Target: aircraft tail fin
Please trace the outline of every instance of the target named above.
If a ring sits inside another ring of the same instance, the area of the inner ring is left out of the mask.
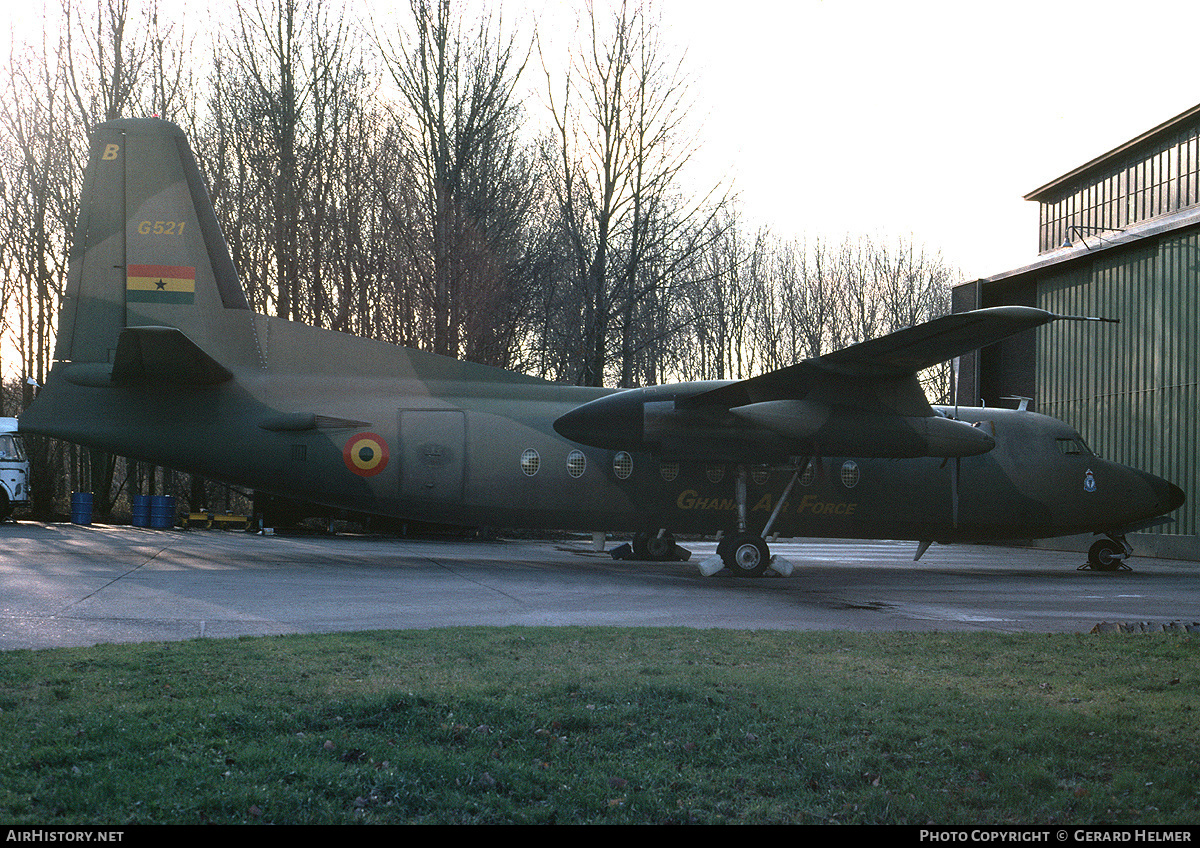
[[[93,132],[60,320],[55,360],[114,364],[122,329],[128,326],[170,326],[199,341],[215,341],[206,330],[212,310],[250,310],[198,167],[182,130],[171,122],[155,119],[120,119],[101,124]]]

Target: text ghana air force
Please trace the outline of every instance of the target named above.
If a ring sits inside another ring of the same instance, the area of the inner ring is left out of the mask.
[[[686,383],[625,390],[573,387],[261,315],[250,310],[187,139],[174,123],[151,119],[105,122],[92,138],[54,365],[36,401],[20,418],[19,428],[333,510],[459,525],[631,533],[642,558],[672,557],[674,533],[719,534],[718,554],[699,563],[704,573],[762,574],[769,566],[788,574],[790,566],[769,556],[767,536],[914,540],[920,555],[930,543],[1102,533],[1091,558],[1097,567],[1116,568],[1130,552],[1123,535],[1181,506],[1184,493],[1166,480],[1095,457],[1071,426],[1024,410],[931,408],[917,380],[918,371],[1009,336],[1064,317],[1031,308],[1007,307],[955,314],[747,380]]]

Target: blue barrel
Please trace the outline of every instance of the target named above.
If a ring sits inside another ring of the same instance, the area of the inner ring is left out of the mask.
[[[175,497],[162,495],[164,496],[151,496],[150,511],[150,526],[154,529],[168,529],[174,527],[176,519]]]
[[[150,527],[150,496],[144,495],[137,495],[133,497],[132,510],[132,525],[136,527],[146,528]]]
[[[90,525],[92,521],[93,505],[93,494],[89,492],[77,492],[72,494],[71,521],[73,524],[84,525]]]

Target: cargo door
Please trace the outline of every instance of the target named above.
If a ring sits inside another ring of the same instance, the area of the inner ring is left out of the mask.
[[[465,413],[459,410],[400,410],[401,474],[401,498],[448,503],[462,502],[464,489],[465,457]]]

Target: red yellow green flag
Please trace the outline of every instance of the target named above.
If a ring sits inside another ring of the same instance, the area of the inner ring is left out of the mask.
[[[194,300],[195,282],[195,267],[162,265],[139,265],[129,264],[127,268],[127,279],[126,294],[127,302],[175,304],[192,304]]]

